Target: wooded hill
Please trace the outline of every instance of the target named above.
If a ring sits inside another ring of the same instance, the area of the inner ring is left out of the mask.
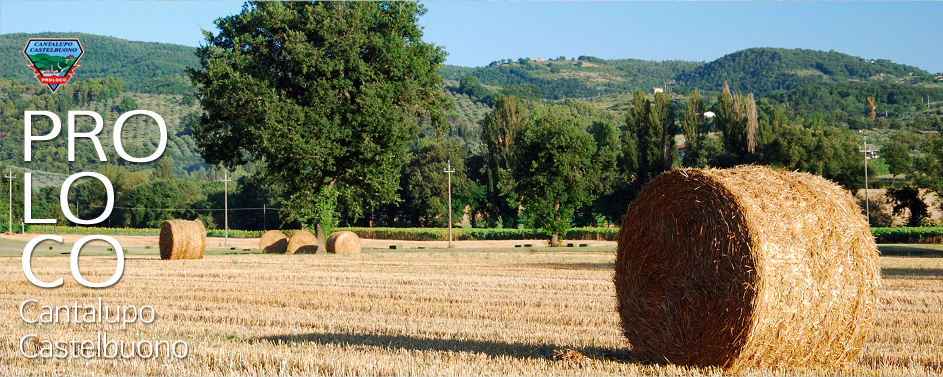
[[[631,101],[631,92],[639,89],[649,93],[655,88],[667,88],[669,92],[685,95],[695,88],[700,90],[710,105],[726,81],[734,91],[754,94],[774,105],[788,105],[786,110],[802,116],[820,115],[832,124],[853,129],[872,127],[866,120],[870,113],[867,97],[873,98],[882,117],[887,110],[887,118],[878,120],[880,127],[919,130],[940,128],[943,111],[943,76],[885,60],[869,60],[840,53],[798,49],[752,48],[727,55],[711,62],[667,61],[660,62],[631,59],[606,60],[588,56],[575,57],[501,59],[477,68],[446,65],[440,71],[447,81],[446,91],[454,105],[451,113],[452,133],[472,145],[477,144],[481,118],[491,110],[496,94],[511,94],[524,99],[562,103],[563,98],[586,101],[603,110],[624,111]],[[125,96],[142,103],[157,103],[174,131],[171,136],[175,172],[192,171],[201,167],[196,152],[189,149],[188,130],[198,111],[185,69],[198,64],[192,47],[162,43],[129,41],[111,37],[80,33],[18,33],[0,35],[0,75],[6,82],[0,95],[4,141],[17,139],[23,109],[31,106],[59,111],[75,108],[109,112],[108,117],[114,119],[120,109],[117,105]],[[76,72],[76,79],[54,95],[36,82],[22,52],[28,38],[78,37],[86,51]],[[5,161],[15,156],[16,148],[4,148],[0,153]],[[53,171],[66,172],[62,166],[50,167]]]
[[[869,60],[832,51],[828,52],[800,49],[752,48],[729,54],[708,63],[673,61],[656,62],[631,59],[605,60],[589,56],[568,59],[562,56],[550,60],[525,58],[497,60],[485,67],[474,68],[447,66],[440,71],[445,78],[458,81],[467,77],[475,77],[483,86],[518,93],[522,87],[530,88],[525,93],[537,93],[540,98],[554,100],[565,98],[583,99],[613,109],[625,108],[630,98],[627,94],[638,89],[651,93],[654,87],[684,95],[694,89],[709,93],[720,91],[726,81],[734,91],[753,94],[787,106],[792,110],[825,116],[839,110],[847,116],[869,116],[871,110],[866,98],[872,98],[882,116],[887,111],[888,120],[912,120],[921,115],[939,116],[935,110],[925,111],[928,96],[931,103],[943,100],[943,75],[930,73],[922,69],[885,60]],[[474,99],[476,93],[467,93]]]
[[[827,83],[859,82],[865,80],[878,80],[891,79],[899,83],[924,83],[932,81],[932,76],[927,72],[915,67],[894,63],[888,60],[869,60],[833,51],[828,52],[800,49],[751,48],[726,55],[716,60],[699,66],[691,71],[682,73],[675,77],[680,87],[717,91],[727,82],[732,87],[759,95],[764,95],[779,90],[791,90],[805,85]]]

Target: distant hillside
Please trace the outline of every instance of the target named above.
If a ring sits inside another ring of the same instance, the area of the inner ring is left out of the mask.
[[[478,68],[446,66],[439,71],[446,79],[460,81],[466,77],[474,77],[488,89],[478,89],[469,94],[460,87],[451,88],[477,101],[490,104],[495,94],[514,93],[528,86],[539,88],[538,96],[550,100],[569,98],[588,100],[603,108],[620,111],[625,109],[630,101],[632,90],[642,90],[649,94],[653,89],[668,86],[669,91],[682,95],[696,88],[702,92],[719,92],[726,81],[734,91],[753,94],[789,106],[790,110],[839,117],[847,116],[859,120],[871,114],[867,98],[874,100],[880,113],[885,113],[889,119],[923,119],[940,118],[936,110],[923,107],[927,98],[943,98],[943,76],[932,75],[922,69],[885,60],[868,60],[841,53],[798,49],[752,48],[729,54],[708,63],[677,61],[656,62],[633,59],[606,60],[583,55],[575,59],[503,59]]]
[[[500,86],[531,84],[540,88],[544,98],[549,99],[576,98],[585,98],[608,94],[664,86],[665,82],[673,81],[677,75],[697,67],[700,63],[681,61],[669,61],[659,62],[630,59],[606,60],[589,56],[581,56],[576,59],[553,59],[549,60],[521,58],[515,61],[508,59],[493,62],[487,67],[475,68],[448,66],[443,67],[439,72],[447,79],[459,81],[464,76],[473,76],[479,79],[483,85]]]
[[[549,60],[522,58],[516,60],[506,59],[493,62],[486,67],[475,68],[446,66],[440,71],[445,78],[457,81],[466,76],[473,76],[486,86],[499,86],[533,84],[540,88],[545,99],[584,98],[633,91],[637,89],[648,91],[655,87],[672,86],[679,90],[688,91],[696,88],[702,91],[720,91],[725,81],[735,90],[763,95],[776,91],[786,91],[813,84],[844,83],[849,81],[890,80],[902,84],[930,83],[935,79],[927,72],[916,67],[894,63],[887,60],[868,60],[841,53],[799,49],[751,48],[726,55],[708,63],[681,61],[667,61],[659,62],[630,59],[606,60],[589,56],[566,60],[553,59]]]
[[[439,71],[451,84],[447,89],[455,102],[468,101],[456,107],[455,125],[463,134],[474,135],[477,121],[497,94],[508,93],[522,98],[560,100],[567,98],[587,100],[602,108],[620,111],[625,109],[634,90],[649,92],[654,88],[668,86],[671,93],[682,94],[696,88],[704,92],[718,92],[726,81],[733,90],[757,95],[790,106],[792,110],[828,114],[840,110],[853,117],[862,117],[871,113],[866,98],[872,98],[878,106],[878,112],[887,112],[889,118],[938,117],[937,111],[919,107],[928,97],[935,101],[943,97],[943,76],[936,77],[921,69],[884,60],[869,60],[841,53],[798,49],[752,48],[729,54],[710,62],[672,61],[650,61],[635,59],[602,59],[590,56],[545,58],[500,59],[484,67],[443,66]],[[0,34],[0,78],[35,83],[22,50],[30,37],[79,37],[86,51],[79,64],[76,81],[114,77],[127,84],[126,92],[148,94],[184,95],[180,102],[189,102],[194,91],[186,77],[185,68],[198,66],[193,47],[161,43],[128,41],[111,37],[79,33]],[[475,77],[479,83],[477,93],[465,93],[460,84],[465,77]]]
[[[505,59],[494,61],[486,67],[443,66],[440,72],[447,80],[459,81],[466,76],[474,76],[484,85],[494,87],[529,84],[538,87],[543,98],[554,100],[566,98],[588,98],[629,92],[639,89],[647,91],[654,87],[673,86],[676,92],[697,88],[703,91],[719,91],[726,80],[735,90],[763,95],[778,91],[788,91],[814,84],[846,83],[850,81],[891,81],[901,84],[933,83],[933,76],[921,69],[884,60],[867,60],[842,53],[799,49],[752,48],[729,54],[708,63],[681,61],[649,61],[634,59],[606,60],[590,56],[571,58],[559,57],[550,59],[534,58]],[[0,34],[0,77],[22,80],[32,80],[32,74],[21,51],[29,38],[48,37],[79,37],[86,51],[76,74],[79,79],[116,77],[128,84],[128,91],[157,94],[186,94],[192,92],[185,74],[185,67],[199,65],[192,47],[162,43],[129,41],[111,37],[79,33],[46,33]]]
[[[27,65],[28,61],[22,52],[29,38],[63,38],[68,37],[79,38],[85,52],[79,63],[82,66],[76,69],[76,77],[81,80],[94,78],[117,77],[127,83],[129,91],[159,94],[185,94],[191,91],[184,69],[188,66],[197,66],[198,62],[193,47],[162,43],[129,41],[111,37],[80,33],[45,33],[20,33],[0,35],[0,77],[21,80],[32,80],[34,74]]]
[[[816,83],[846,81],[850,79],[879,79],[887,75],[903,78],[916,78],[924,80],[933,80],[928,72],[915,67],[899,64],[886,60],[868,60],[841,53],[799,49],[751,48],[726,55],[720,58],[677,76],[676,80],[679,86],[717,91],[721,89],[725,80],[733,88],[746,92],[753,92],[760,95],[779,90],[789,90],[805,85]]]

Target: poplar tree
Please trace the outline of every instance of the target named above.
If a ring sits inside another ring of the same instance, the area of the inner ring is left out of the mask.
[[[722,139],[726,150],[730,155],[730,165],[754,162],[756,158],[758,123],[758,117],[754,98],[752,93],[745,97],[740,94],[733,95],[727,83],[718,97],[716,123],[722,134]]]
[[[689,167],[705,167],[707,164],[706,157],[702,152],[702,146],[707,130],[706,128],[707,120],[704,114],[706,110],[704,102],[696,88],[691,93],[685,102],[686,106],[682,113],[681,120],[681,128],[686,140],[685,154],[683,164]]]
[[[500,96],[496,99],[494,110],[486,115],[482,122],[482,138],[484,143],[485,173],[487,177],[486,187],[488,202],[485,212],[489,222],[496,223],[501,222],[505,228],[513,228],[517,226],[519,199],[514,190],[514,181],[512,176],[512,171],[517,161],[514,146],[518,133],[527,123],[529,117],[521,102],[513,96]]]

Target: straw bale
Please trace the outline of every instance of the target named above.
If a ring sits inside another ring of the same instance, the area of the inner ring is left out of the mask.
[[[348,231],[339,231],[331,234],[325,242],[328,253],[341,254],[345,254],[360,253],[362,249],[360,239],[354,232]]]
[[[259,250],[267,254],[281,254],[286,253],[288,245],[288,238],[285,234],[278,230],[269,230],[260,237],[259,244]]]
[[[292,254],[312,254],[317,252],[318,248],[318,241],[316,236],[309,232],[304,230],[301,230],[291,235],[287,243],[287,253]]]
[[[651,361],[703,366],[721,366],[735,370],[744,367],[830,365],[848,362],[858,355],[870,332],[875,315],[880,276],[877,248],[863,215],[851,195],[830,181],[813,175],[754,166],[742,166],[731,169],[679,169],[665,173],[648,184],[629,207],[619,234],[614,279],[623,331],[638,356]]]
[[[162,223],[159,240],[159,244],[161,259],[167,260],[186,259],[202,259],[205,251],[206,239],[206,231],[203,223],[199,220],[187,221],[189,220],[167,220]]]

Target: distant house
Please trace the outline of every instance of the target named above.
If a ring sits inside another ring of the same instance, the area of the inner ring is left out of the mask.
[[[66,61],[70,61],[75,60],[74,56],[70,55],[65,58]]]
[[[657,87],[653,87],[652,90],[652,94],[661,93],[663,93],[664,92],[664,88]]]
[[[939,131],[931,130],[923,130],[918,132],[922,135],[938,134],[940,133]]]
[[[704,112],[703,115],[706,118],[713,118],[715,115],[715,113],[711,111],[706,111],[708,112]]]
[[[543,62],[544,60],[544,59],[539,57],[535,60],[538,62]]]

